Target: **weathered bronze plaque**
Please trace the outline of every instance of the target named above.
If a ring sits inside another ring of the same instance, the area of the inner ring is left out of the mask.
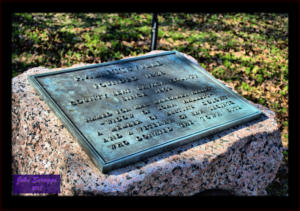
[[[207,73],[204,69],[188,60],[180,52],[172,51],[157,54],[126,59],[117,61],[54,72],[29,76],[32,84],[90,156],[96,165],[104,172],[120,167],[147,157],[192,141],[209,134],[215,133],[219,131],[258,117],[262,112],[240,96],[233,92]]]

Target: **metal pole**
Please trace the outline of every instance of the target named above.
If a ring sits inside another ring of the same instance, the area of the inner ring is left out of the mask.
[[[151,47],[150,45],[151,51],[152,51],[156,49],[157,40],[158,28],[158,24],[157,13],[153,13],[152,16],[152,23],[151,38]]]

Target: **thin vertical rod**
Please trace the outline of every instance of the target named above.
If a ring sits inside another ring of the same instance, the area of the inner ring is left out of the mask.
[[[153,13],[152,16],[152,23],[151,38],[151,47],[150,45],[151,51],[156,50],[157,39],[158,29],[158,24],[157,13]]]

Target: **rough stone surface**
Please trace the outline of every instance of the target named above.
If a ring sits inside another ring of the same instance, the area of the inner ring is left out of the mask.
[[[61,174],[61,195],[89,195],[93,194],[110,195],[193,195],[202,191],[212,189],[222,189],[227,190],[237,195],[266,195],[265,187],[274,179],[282,158],[282,147],[280,133],[275,118],[275,113],[260,105],[255,105],[265,114],[261,118],[232,128],[189,144],[144,160],[132,165],[103,174],[94,165],[76,141],[41,98],[29,84],[27,76],[33,74],[57,70],[52,70],[41,67],[31,69],[12,79],[12,160],[13,174]]]

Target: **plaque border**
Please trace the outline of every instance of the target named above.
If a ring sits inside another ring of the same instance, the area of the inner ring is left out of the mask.
[[[260,110],[251,104],[245,99],[234,92],[211,75],[203,68],[199,65],[186,58],[183,54],[177,51],[167,51],[161,53],[139,56],[133,58],[129,58],[98,64],[86,65],[82,67],[70,68],[65,68],[65,69],[52,72],[42,73],[28,76],[29,81],[30,83],[45,101],[47,105],[51,108],[71,134],[77,141],[88,155],[96,166],[104,173],[108,172],[117,168],[123,167],[141,160],[141,159],[158,154],[163,152],[191,142],[197,140],[213,133],[216,133],[221,131],[257,118],[263,113]],[[189,135],[180,137],[172,140],[152,147],[142,151],[133,153],[112,161],[106,162],[104,158],[101,155],[81,132],[68,116],[60,107],[38,80],[38,78],[53,75],[84,70],[92,68],[100,67],[117,64],[133,61],[146,59],[161,56],[170,55],[175,54],[188,65],[199,71],[223,89],[238,99],[243,101],[246,105],[254,108],[255,112],[241,118],[233,120],[208,128],[201,130]]]

